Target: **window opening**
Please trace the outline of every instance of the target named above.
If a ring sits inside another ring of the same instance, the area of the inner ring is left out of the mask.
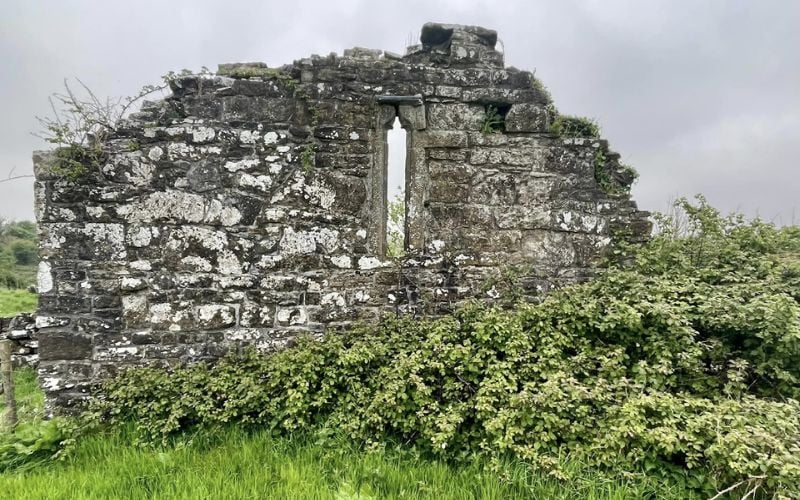
[[[484,105],[484,114],[480,125],[482,133],[487,134],[505,132],[505,119],[512,105],[505,103],[494,103],[488,103]]]
[[[406,191],[406,170],[407,134],[400,124],[400,120],[396,117],[393,122],[393,126],[387,133],[388,160],[387,173],[387,190],[386,253],[387,257],[399,257],[403,255],[405,250]]]

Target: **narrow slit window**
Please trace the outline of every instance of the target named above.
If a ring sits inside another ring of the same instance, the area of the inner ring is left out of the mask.
[[[386,233],[386,256],[391,257],[401,257],[405,250],[406,189],[406,159],[407,141],[406,132],[400,124],[399,118],[395,118],[392,129],[388,130],[387,139],[388,150],[387,185],[387,210]]]

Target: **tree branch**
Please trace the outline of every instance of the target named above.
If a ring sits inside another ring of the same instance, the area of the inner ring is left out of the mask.
[[[0,179],[0,183],[2,183],[11,181],[24,178],[32,178],[36,177],[32,174],[28,174],[24,175],[10,176],[4,179]]]
[[[754,481],[758,482],[756,483],[756,490],[766,476],[765,475],[753,476],[747,479],[741,481],[725,489],[720,491],[713,497],[709,500],[715,500],[721,497],[725,494],[745,484],[750,484]]]

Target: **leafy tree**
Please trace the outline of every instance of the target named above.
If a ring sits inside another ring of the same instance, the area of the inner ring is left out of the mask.
[[[0,287],[15,288],[25,288],[35,283],[35,267],[38,257],[38,242],[35,223],[28,221],[11,222],[4,220],[0,220]]]
[[[15,264],[23,266],[27,266],[36,264],[38,256],[37,244],[31,241],[18,239],[13,242],[10,247],[15,259]]]
[[[35,242],[37,237],[35,223],[28,221],[19,221],[7,224],[4,233],[7,237]]]

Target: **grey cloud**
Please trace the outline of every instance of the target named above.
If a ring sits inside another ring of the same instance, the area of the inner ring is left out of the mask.
[[[560,110],[597,118],[613,147],[642,174],[634,193],[642,208],[661,210],[673,196],[703,192],[723,211],[738,209],[788,222],[798,209],[800,188],[795,149],[800,135],[800,13],[800,3],[792,1],[695,0],[513,1],[380,1],[369,0],[298,2],[254,1],[225,2],[198,0],[111,2],[68,0],[13,0],[5,2],[0,23],[0,104],[0,176],[5,177],[13,166],[19,174],[30,172],[30,151],[44,145],[29,133],[38,127],[34,116],[47,114],[47,96],[58,89],[64,77],[78,76],[102,95],[128,95],[172,69],[214,67],[221,62],[260,60],[276,66],[313,53],[339,52],[356,45],[402,52],[409,39],[414,42],[423,23],[431,20],[488,26],[499,31],[508,64],[534,71],[551,90]],[[0,217],[32,218],[32,190],[30,181],[0,182]]]

